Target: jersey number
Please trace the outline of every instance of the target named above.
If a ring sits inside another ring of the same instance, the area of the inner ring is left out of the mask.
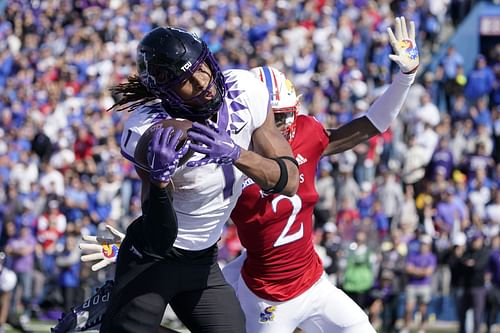
[[[287,221],[286,225],[278,238],[273,245],[275,247],[281,246],[292,242],[302,238],[304,233],[303,229],[303,223],[301,222],[300,226],[300,230],[292,234],[287,234],[296,220],[296,216],[300,211],[302,207],[302,203],[300,198],[296,194],[292,197],[281,195],[272,200],[272,208],[274,213],[278,212],[277,211],[277,207],[278,203],[282,200],[288,200],[292,205],[293,209],[291,214]]]

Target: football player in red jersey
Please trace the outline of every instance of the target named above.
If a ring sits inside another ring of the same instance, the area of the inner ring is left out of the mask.
[[[315,187],[316,168],[321,157],[344,151],[373,136],[385,132],[398,113],[414,80],[419,61],[415,41],[414,22],[410,23],[409,33],[404,18],[397,18],[396,23],[396,35],[388,31],[395,54],[390,57],[398,63],[401,69],[388,89],[371,106],[365,115],[352,121],[337,129],[326,129],[312,116],[298,115],[297,108],[298,100],[292,83],[279,71],[270,67],[259,67],[251,70],[268,88],[276,124],[289,142],[299,166],[300,182],[297,193],[293,197],[277,194],[264,193],[259,186],[249,179],[244,184],[244,188],[231,217],[237,228],[240,239],[246,252],[223,269],[226,280],[234,287],[246,317],[246,332],[259,333],[291,333],[298,326],[308,333],[322,332],[343,333],[375,332],[363,310],[343,292],[328,281],[320,259],[313,246],[313,209],[318,197]]]

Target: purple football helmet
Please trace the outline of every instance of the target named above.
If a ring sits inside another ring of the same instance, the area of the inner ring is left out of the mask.
[[[172,27],[158,27],[146,34],[140,42],[137,49],[137,63],[140,80],[150,92],[160,99],[167,112],[174,118],[183,118],[193,120],[207,119],[216,114],[222,104],[225,91],[224,77],[216,61],[205,42],[193,34],[181,29]],[[203,63],[207,64],[212,74],[212,81],[204,91],[208,91],[215,84],[216,90],[214,98],[210,101],[201,106],[190,106],[174,92],[173,88],[186,80],[196,72]]]

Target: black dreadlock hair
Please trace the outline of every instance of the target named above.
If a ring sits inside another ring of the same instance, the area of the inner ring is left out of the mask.
[[[119,84],[109,89],[114,94],[119,94],[121,95],[120,99],[111,106],[107,111],[112,110],[116,108],[116,111],[122,111],[128,109],[128,113],[134,110],[139,106],[157,99],[157,97],[150,93],[140,80],[139,76],[133,75],[129,76],[127,82]],[[134,104],[127,105],[132,102]]]

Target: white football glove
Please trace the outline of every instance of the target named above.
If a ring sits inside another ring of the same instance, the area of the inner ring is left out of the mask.
[[[113,237],[109,238],[85,235],[82,238],[85,242],[80,243],[79,247],[84,251],[95,252],[93,253],[81,256],[81,261],[85,262],[90,261],[101,260],[95,264],[90,268],[94,271],[97,271],[107,266],[116,262],[116,260],[120,246],[125,236],[125,235],[111,226],[106,224],[106,228],[112,233]]]
[[[415,39],[415,24],[412,20],[410,23],[410,30],[407,29],[405,17],[399,17],[395,19],[395,35],[390,27],[387,28],[390,43],[395,54],[389,55],[389,58],[398,64],[402,72],[406,74],[415,72],[419,64],[419,54]]]

